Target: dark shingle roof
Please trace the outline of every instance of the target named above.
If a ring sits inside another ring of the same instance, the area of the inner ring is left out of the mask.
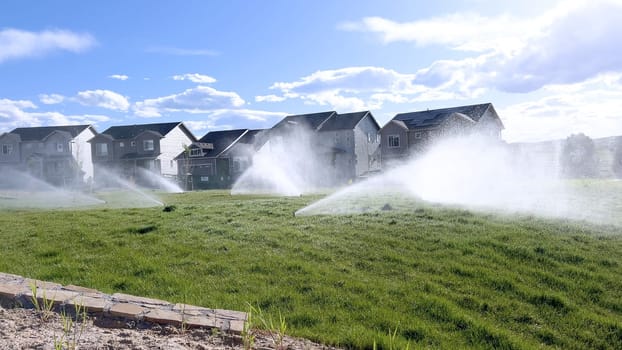
[[[273,127],[272,130],[280,129],[289,125],[299,125],[308,127],[312,130],[317,130],[327,119],[336,114],[336,111],[330,111],[326,112],[314,113],[310,114],[294,115],[287,116]]]
[[[319,131],[352,130],[360,121],[363,118],[370,112],[368,111],[361,111],[363,112],[358,112],[343,114],[335,114],[324,123],[321,127]]]
[[[441,124],[446,118],[455,113],[464,114],[476,122],[481,118],[484,113],[491,105],[490,103],[489,103],[475,105],[463,106],[449,108],[397,114],[392,120],[396,120],[403,121],[409,129],[432,127],[435,127]]]
[[[69,133],[74,138],[86,129],[92,126],[89,125],[70,125],[66,126],[57,126],[35,127],[27,127],[17,128],[10,132],[12,133],[20,135],[21,141],[40,141],[44,139],[49,135],[55,131],[61,131]]]
[[[137,125],[117,126],[113,126],[109,128],[102,132],[102,134],[106,134],[111,136],[115,139],[130,139],[135,137],[145,131],[152,131],[158,133],[163,136],[167,134],[177,126],[181,124],[180,122],[172,122],[168,123],[161,123],[149,124]]]
[[[253,130],[248,130],[244,135],[239,138],[239,140],[223,153],[224,156],[228,156],[240,151],[241,149],[247,152],[252,149],[255,150],[259,149],[267,140],[266,134],[266,130],[262,129],[257,129]]]
[[[243,134],[248,129],[235,129],[237,130],[215,131],[209,132],[197,141],[203,143],[209,143],[213,145],[213,149],[205,150],[204,148],[204,157],[216,157],[225,150]]]
[[[266,131],[263,129],[256,129],[254,130],[248,130],[238,141],[238,143],[245,144],[252,144],[256,142],[258,137],[261,132]]]

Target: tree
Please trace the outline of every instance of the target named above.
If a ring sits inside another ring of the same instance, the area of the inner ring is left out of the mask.
[[[620,138],[619,136],[615,147],[613,160],[612,169],[616,177],[621,178],[622,178],[622,135]]]
[[[595,145],[592,139],[582,133],[570,135],[564,142],[562,150],[561,158],[562,174],[567,177],[573,178],[586,177],[595,177],[598,173],[598,162]]]

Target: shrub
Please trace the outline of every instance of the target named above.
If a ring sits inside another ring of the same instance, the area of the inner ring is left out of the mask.
[[[598,174],[598,170],[597,166],[598,162],[595,145],[592,139],[582,133],[570,135],[564,142],[562,150],[561,159],[562,172],[564,176],[572,178],[578,178],[593,177]]]

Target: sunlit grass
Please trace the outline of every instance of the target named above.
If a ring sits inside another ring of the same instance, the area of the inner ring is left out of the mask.
[[[448,209],[394,197],[389,210],[374,210],[355,215],[294,217],[295,211],[320,198],[316,197],[276,198],[261,196],[231,196],[225,192],[212,191],[166,195],[162,200],[175,209],[166,213],[161,206],[152,208],[45,211],[14,211],[0,213],[0,271],[68,284],[75,284],[110,292],[122,292],[217,308],[245,310],[250,303],[277,320],[280,312],[288,322],[288,333],[350,348],[371,348],[375,340],[381,349],[394,343],[389,334],[397,329],[396,346],[447,348],[618,348],[622,346],[622,244],[620,227],[534,217],[477,213],[462,209]]]

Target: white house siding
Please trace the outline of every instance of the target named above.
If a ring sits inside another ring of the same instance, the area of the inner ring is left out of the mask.
[[[164,138],[160,140],[160,151],[161,153],[159,157],[161,166],[161,175],[174,177],[178,174],[177,162],[173,160],[179,154],[184,151],[184,146],[189,146],[193,141],[181,129],[179,125],[167,133]]]
[[[74,138],[74,142],[72,146],[72,152],[73,156],[76,160],[84,174],[83,180],[86,181],[90,178],[92,179],[93,175],[93,165],[91,149],[91,144],[86,141],[91,140],[96,134],[91,128],[87,128]]]

